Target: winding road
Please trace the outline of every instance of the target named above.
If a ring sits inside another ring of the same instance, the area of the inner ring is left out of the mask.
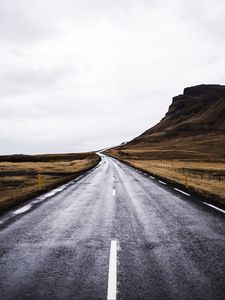
[[[99,166],[69,183],[5,213],[0,216],[0,299],[33,299],[126,299],[208,299],[212,300],[225,299],[225,215],[223,211],[218,211],[195,198],[173,188],[114,159],[101,154],[102,159]]]

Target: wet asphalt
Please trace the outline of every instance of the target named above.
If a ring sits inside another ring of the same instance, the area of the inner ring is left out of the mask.
[[[49,197],[40,197],[2,214],[0,218],[0,299],[91,299],[107,299],[110,246],[111,240],[117,240],[117,299],[225,299],[225,214],[210,207],[194,197],[184,195],[157,181],[112,158],[103,156],[99,166]]]

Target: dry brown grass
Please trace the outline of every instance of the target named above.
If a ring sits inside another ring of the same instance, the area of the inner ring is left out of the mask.
[[[92,161],[91,159],[84,159],[80,160],[67,161],[45,162],[0,162],[0,172],[3,171],[22,171],[27,172],[31,171],[42,172],[78,172],[91,165]]]
[[[189,187],[206,196],[210,196],[212,197],[219,198],[225,202],[225,175],[219,177],[212,174],[225,173],[225,163],[218,163],[196,162],[172,161],[159,161],[161,160],[152,161],[130,160],[133,166],[145,170],[162,177],[185,186],[185,176],[189,177],[188,178],[188,183]]]
[[[181,160],[198,161],[225,162],[225,154],[224,150],[225,148],[218,145],[217,149],[220,153],[220,155],[210,153],[210,150],[207,151],[207,147],[201,146],[205,149],[197,149],[197,147],[189,147],[186,149],[191,142],[191,138],[190,140],[184,139],[183,144],[182,150],[175,146],[176,142],[178,145],[182,143],[178,140],[174,140],[173,143],[168,144],[169,142],[162,143],[161,146],[152,144],[151,148],[145,146],[141,147],[125,148],[125,145],[123,148],[113,149],[106,151],[109,155],[119,155],[120,158],[125,159],[134,159],[141,160],[145,159],[150,160]],[[214,143],[212,147],[216,148],[216,141],[214,146]],[[210,149],[212,148],[210,144]]]
[[[81,172],[89,169],[98,163],[98,157],[94,153],[91,157],[90,155],[85,159],[80,159],[69,161],[30,162],[0,162],[0,210],[6,209],[16,204],[26,200],[41,193],[42,192],[47,191],[54,187],[72,179],[74,177]],[[38,181],[38,174],[41,174],[42,180],[42,187],[41,191],[39,190]]]

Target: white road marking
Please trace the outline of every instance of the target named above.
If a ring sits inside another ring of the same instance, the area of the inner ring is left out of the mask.
[[[151,179],[156,179],[152,176],[150,176]]]
[[[13,214],[18,214],[23,213],[29,210],[32,206],[30,203],[29,205],[27,205],[13,212]]]
[[[160,183],[166,185],[166,183],[162,181],[159,180]]]
[[[61,187],[61,188],[54,189],[53,191],[57,193],[58,192],[62,191],[66,188],[65,187]]]
[[[39,197],[30,204],[27,205],[13,212],[13,214],[20,214],[25,212],[29,210],[32,206],[32,204],[34,204],[47,199],[48,198],[55,195],[57,193],[62,191],[67,188],[70,184],[70,182],[69,183],[63,185],[59,187],[54,189],[46,194]],[[71,181],[72,183],[85,175],[81,175],[78,177],[73,181]]]
[[[33,204],[40,202],[40,200],[38,200],[39,198],[36,200],[32,201],[32,205]]]
[[[52,191],[47,193],[47,194],[44,195],[46,199],[47,198],[55,195],[56,193],[53,189]]]
[[[112,192],[113,196],[115,196],[116,192],[115,188],[114,187]]]
[[[191,195],[179,189],[175,188],[173,189],[185,195],[189,196]]]
[[[117,290],[117,240],[113,240],[111,241],[110,254],[109,264],[108,281],[108,287],[107,296],[107,300],[116,300]]]
[[[204,202],[205,205],[206,203],[206,205],[211,207],[223,213],[225,213],[225,211],[211,204]]]
[[[32,203],[34,204],[42,201],[48,199],[48,198],[53,196],[57,193],[62,191],[67,187],[64,185],[58,188],[54,189],[51,191],[47,193],[46,194],[39,197],[34,201]]]

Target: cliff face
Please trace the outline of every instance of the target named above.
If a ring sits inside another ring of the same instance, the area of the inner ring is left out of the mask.
[[[174,97],[168,111],[163,119],[158,124],[146,131],[138,137],[126,144],[122,149],[135,148],[147,148],[150,150],[155,148],[167,151],[171,150],[171,151],[175,150],[180,153],[185,150],[190,152],[198,152],[199,155],[216,157],[225,159],[225,86],[217,85],[197,85],[199,86],[189,87],[184,89],[184,94]]]

